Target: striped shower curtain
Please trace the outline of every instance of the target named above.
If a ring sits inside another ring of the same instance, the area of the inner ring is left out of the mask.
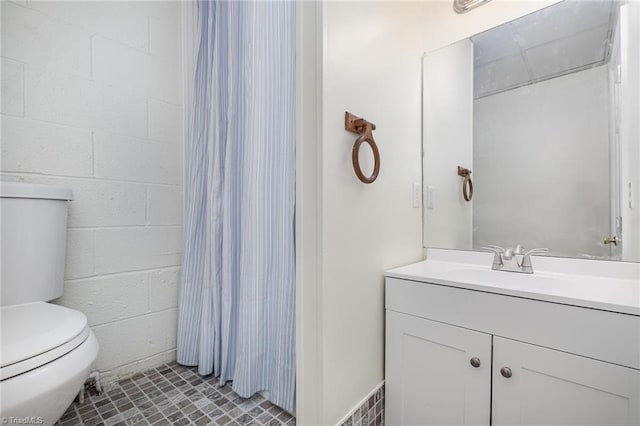
[[[249,397],[258,391],[267,391],[272,402],[291,412],[295,404],[295,344],[294,340],[295,284],[294,230],[295,176],[294,128],[295,3],[291,1],[199,1],[200,40],[195,76],[190,134],[187,152],[185,189],[186,193],[185,240],[182,278],[179,293],[177,360],[183,365],[197,366],[201,375],[215,374],[223,382],[232,381],[233,390],[241,396]]]

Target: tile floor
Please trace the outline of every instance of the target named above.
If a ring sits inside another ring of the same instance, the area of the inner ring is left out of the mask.
[[[183,367],[174,362],[147,371],[121,381],[109,390],[100,394],[90,390],[82,405],[76,400],[56,424],[57,426],[80,425],[92,426],[97,425],[199,425],[244,425],[295,426],[296,419],[258,394],[248,399],[241,398],[233,392],[229,384],[220,387],[217,379],[198,375],[195,368]]]

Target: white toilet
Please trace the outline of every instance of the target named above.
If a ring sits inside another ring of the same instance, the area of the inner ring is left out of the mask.
[[[3,425],[25,423],[51,425],[58,420],[75,398],[89,374],[98,353],[98,343],[83,313],[47,302],[62,296],[65,261],[66,227],[68,202],[72,199],[72,190],[42,185],[2,182],[0,186],[0,242],[1,246],[0,281],[1,328],[0,377],[0,417]]]

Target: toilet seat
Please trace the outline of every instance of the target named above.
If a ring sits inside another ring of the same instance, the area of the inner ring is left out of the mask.
[[[57,305],[41,302],[5,306],[1,307],[1,323],[2,331],[0,377],[0,382],[42,366],[67,354],[84,342],[90,334],[86,316],[80,312]]]

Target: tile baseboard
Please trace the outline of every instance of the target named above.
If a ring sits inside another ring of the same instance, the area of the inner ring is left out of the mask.
[[[385,382],[383,381],[378,385],[344,417],[336,424],[339,426],[379,426],[384,424],[385,388]]]

